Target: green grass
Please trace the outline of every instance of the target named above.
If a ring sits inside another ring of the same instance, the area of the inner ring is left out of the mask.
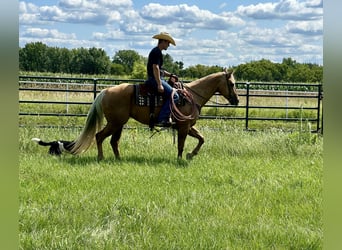
[[[322,249],[322,139],[320,135],[308,133],[304,126],[296,132],[286,133],[275,129],[262,132],[246,132],[223,121],[210,122],[200,121],[199,127],[205,137],[206,141],[200,153],[192,161],[176,160],[177,150],[173,142],[172,133],[165,131],[150,138],[150,131],[141,127],[123,130],[120,147],[123,159],[116,161],[110,148],[108,139],[104,142],[105,160],[100,162],[96,161],[96,147],[79,156],[64,154],[60,157],[47,155],[47,147],[40,147],[29,140],[33,137],[39,137],[46,140],[73,139],[78,135],[80,129],[40,129],[32,127],[20,128],[20,195],[19,225],[20,249]],[[187,138],[185,153],[191,151],[197,142],[193,139]]]

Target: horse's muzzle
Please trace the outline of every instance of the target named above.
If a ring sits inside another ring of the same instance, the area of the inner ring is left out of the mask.
[[[239,99],[237,98],[232,98],[228,99],[228,100],[231,105],[233,105],[237,106],[239,103]]]

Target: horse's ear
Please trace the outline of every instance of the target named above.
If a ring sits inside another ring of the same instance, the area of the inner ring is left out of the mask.
[[[227,67],[226,66],[223,70],[225,73],[230,74],[234,74],[235,69],[234,71],[234,69],[230,71],[230,69],[229,71]]]
[[[229,75],[233,75],[234,74],[234,70],[230,71],[228,71],[228,70],[225,66],[224,71],[225,73]]]

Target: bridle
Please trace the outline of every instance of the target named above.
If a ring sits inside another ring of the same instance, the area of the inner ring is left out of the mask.
[[[228,72],[225,72],[226,82],[227,80],[227,86],[229,91],[230,97],[234,92],[235,81],[233,84],[233,82],[229,80],[228,76]],[[230,99],[231,98],[228,98],[229,102],[231,102]],[[232,74],[231,72],[230,76]]]
[[[227,86],[229,86],[233,87],[235,84],[236,83],[232,83],[229,79],[228,76],[228,72],[225,72],[226,82],[227,80]]]

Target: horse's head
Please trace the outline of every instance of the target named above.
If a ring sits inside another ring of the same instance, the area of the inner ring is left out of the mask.
[[[222,84],[219,85],[219,87],[218,91],[228,100],[230,104],[234,105],[238,105],[239,101],[239,97],[237,93],[235,82],[235,78],[234,77],[233,72],[227,72],[226,68],[222,77]]]

